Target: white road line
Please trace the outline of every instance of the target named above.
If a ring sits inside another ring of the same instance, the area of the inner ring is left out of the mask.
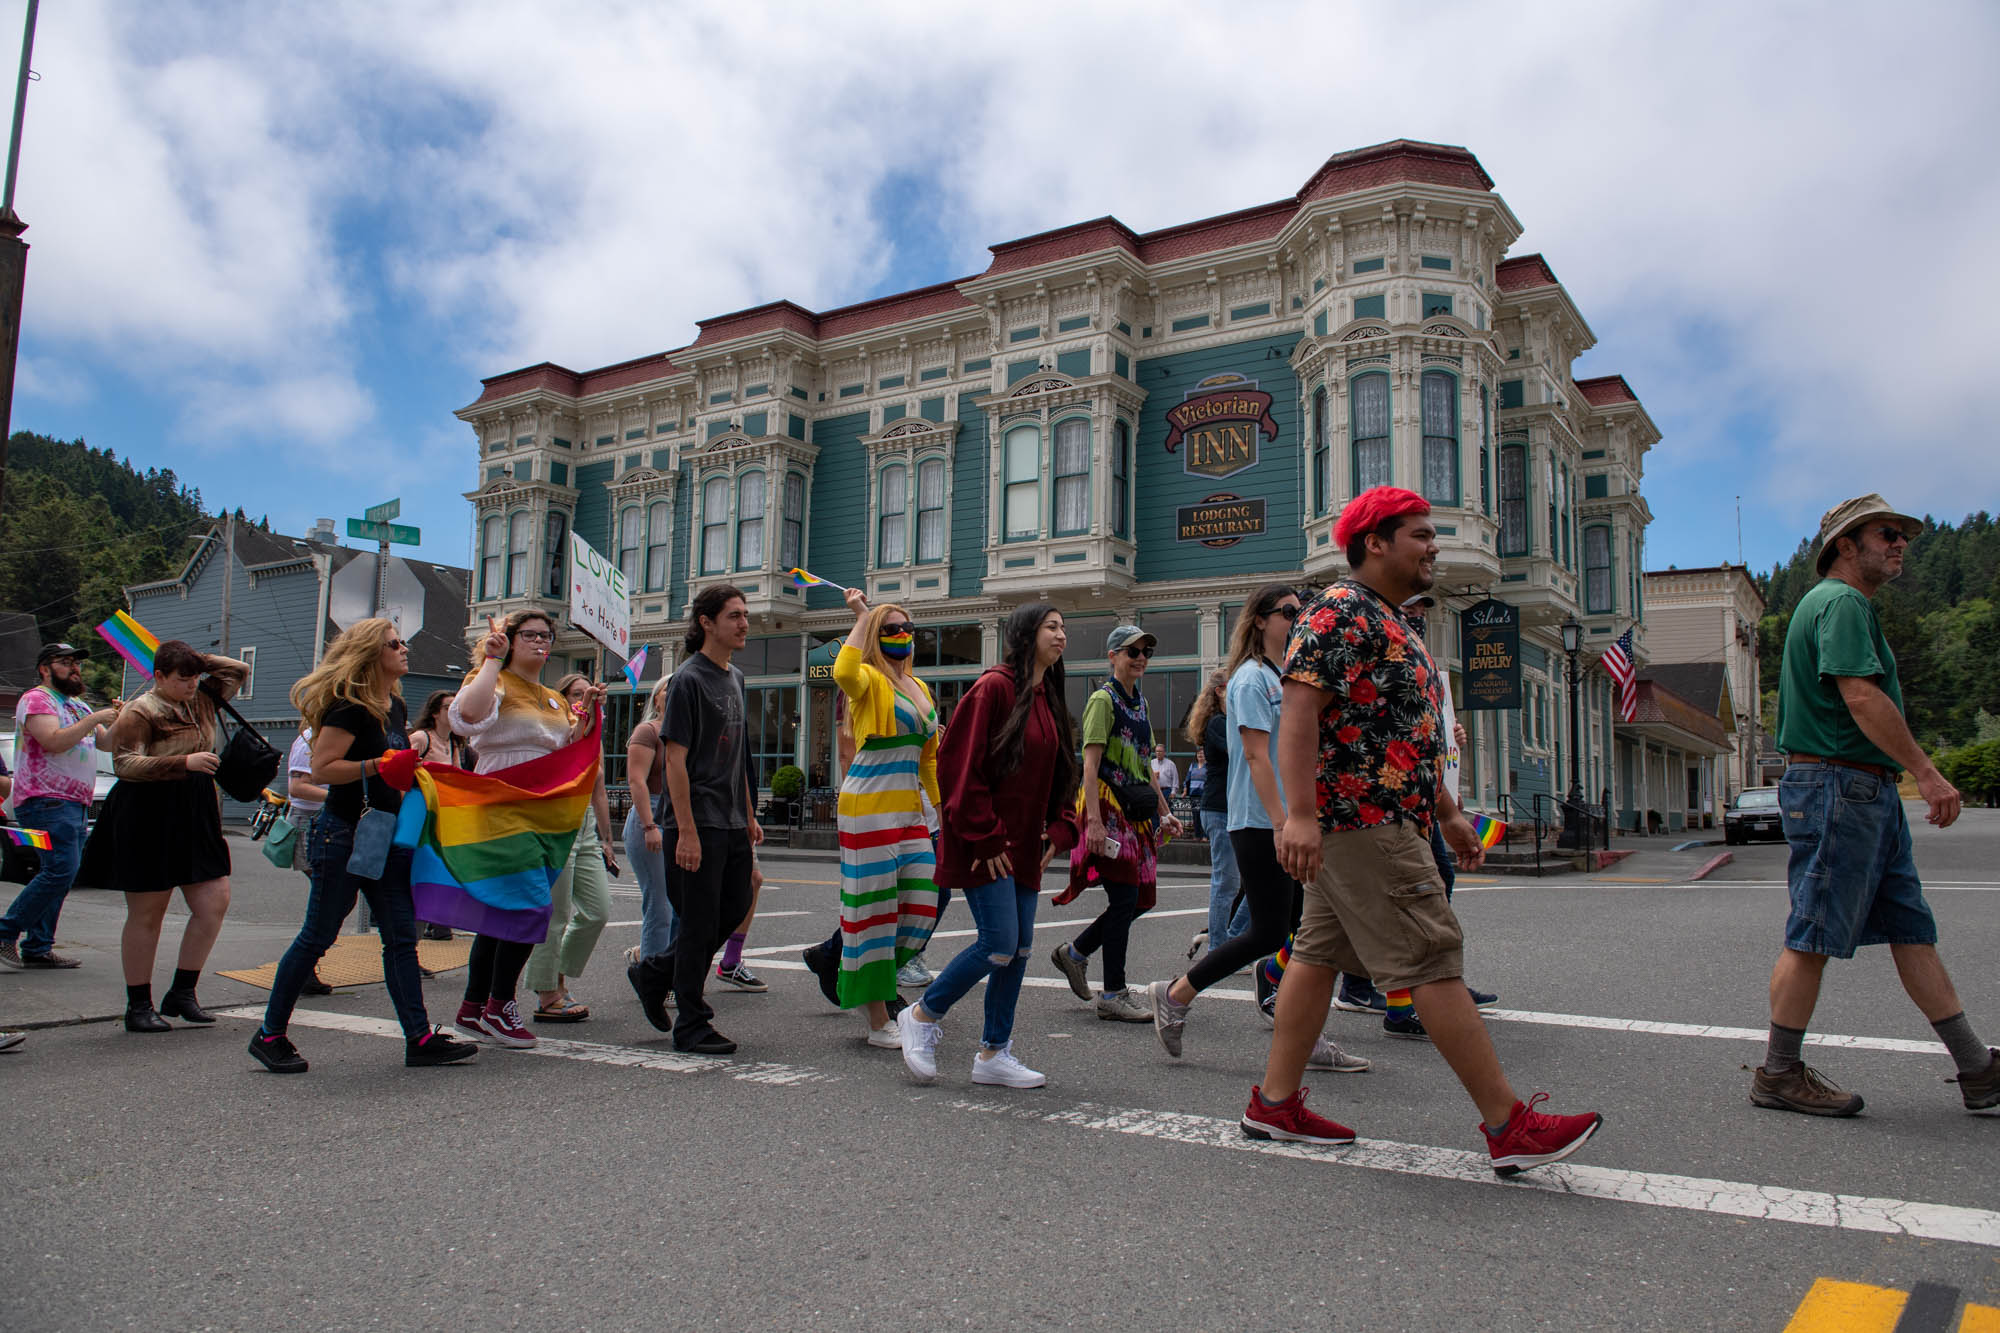
[[[811,946],[807,944],[746,948],[743,952],[745,957],[768,958],[772,956],[798,952]],[[1206,917],[1209,908],[1205,907],[1149,911],[1142,919],[1147,920],[1198,915]],[[1087,919],[1052,919],[1037,919],[1034,929],[1076,927],[1089,924]],[[929,937],[934,940],[976,937],[977,929],[959,929],[948,931],[936,931]],[[760,913],[759,917],[780,915],[784,913]],[[810,915],[810,913],[793,913],[793,915]],[[1066,982],[1053,983],[1067,986]]]
[[[1487,1157],[1463,1150],[1366,1138],[1342,1149],[1246,1139],[1234,1121],[1169,1111],[1105,1107],[1087,1103],[1044,1109],[1025,1099],[1005,1102],[953,1100],[945,1104],[955,1110],[1157,1139],[1169,1142],[1454,1181],[1845,1230],[1895,1234],[2000,1248],[2000,1212],[1949,1205],[1799,1190],[1786,1187],[1562,1163],[1503,1181],[1493,1174]],[[839,1081],[839,1077],[803,1066],[684,1055],[673,1052],[544,1037],[529,1051],[484,1050],[481,1060],[503,1060],[518,1054],[688,1075],[721,1075],[743,1081],[792,1086]],[[400,1040],[402,1030],[394,1021],[299,1008],[291,1020],[296,1025]],[[261,1018],[261,1008],[246,1006],[215,1011],[221,1016],[252,1021]]]
[[[956,1109],[1095,1130],[1105,1130],[1187,1144],[1499,1187],[1521,1189],[1846,1230],[1877,1232],[2000,1247],[2000,1211],[1793,1189],[1787,1187],[1561,1163],[1503,1180],[1493,1174],[1489,1160],[1475,1152],[1369,1139],[1341,1148],[1246,1139],[1235,1121],[1153,1110],[1109,1108],[1087,1104],[1043,1111],[1024,1101],[995,1102],[953,1101]]]

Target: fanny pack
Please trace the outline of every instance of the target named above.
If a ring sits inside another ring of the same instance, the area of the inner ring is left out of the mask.
[[[1105,781],[1112,791],[1126,820],[1133,825],[1155,822],[1160,814],[1160,804],[1157,789],[1150,783],[1134,783],[1115,777],[1105,777]]]

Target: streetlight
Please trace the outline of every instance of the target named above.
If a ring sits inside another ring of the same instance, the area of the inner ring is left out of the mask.
[[[1560,627],[1563,650],[1566,656],[1570,722],[1569,733],[1570,787],[1565,801],[1563,831],[1559,843],[1572,848],[1582,847],[1585,842],[1581,825],[1581,806],[1584,794],[1581,788],[1579,734],[1580,729],[1578,656],[1584,627],[1571,612],[1565,618]]]

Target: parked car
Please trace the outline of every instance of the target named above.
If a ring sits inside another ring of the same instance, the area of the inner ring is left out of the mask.
[[[1725,843],[1734,845],[1759,838],[1783,841],[1782,817],[1776,787],[1745,789],[1725,813]]]
[[[113,768],[113,756],[107,751],[99,751],[96,756],[96,766],[93,798],[88,817],[94,821],[101,811],[105,798],[117,780]],[[18,772],[16,757],[18,737],[11,733],[0,737],[0,751],[10,772]],[[13,803],[11,797],[6,803],[6,812],[11,815]]]

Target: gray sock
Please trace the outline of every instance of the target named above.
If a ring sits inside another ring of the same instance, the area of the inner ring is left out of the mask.
[[[1933,1029],[1947,1047],[1961,1075],[1978,1074],[1986,1070],[1992,1058],[1986,1046],[1974,1032],[1962,1010],[1957,1015],[1932,1023]]]
[[[1779,1025],[1774,1022],[1770,1025],[1767,1043],[1767,1052],[1762,1065],[1764,1072],[1775,1075],[1786,1073],[1802,1064],[1801,1050],[1805,1031]]]

